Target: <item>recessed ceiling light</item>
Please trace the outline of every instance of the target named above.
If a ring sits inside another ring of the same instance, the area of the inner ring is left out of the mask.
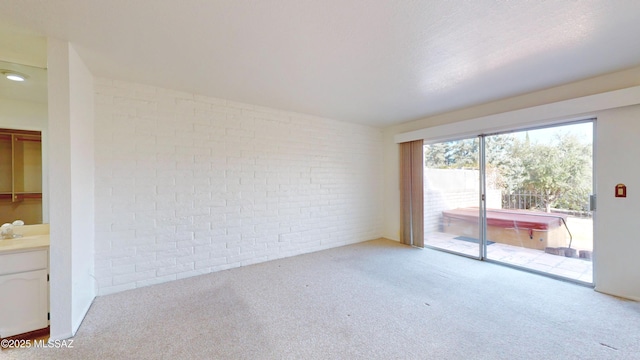
[[[29,76],[14,71],[4,70],[0,72],[8,79],[14,81],[21,82],[25,81],[28,77]]]

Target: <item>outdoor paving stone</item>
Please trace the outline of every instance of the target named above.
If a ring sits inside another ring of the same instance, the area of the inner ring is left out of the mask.
[[[499,243],[495,243],[487,246],[487,257],[492,260],[506,263],[538,271],[547,272],[551,274],[588,283],[592,283],[593,279],[592,267],[592,263],[584,259],[563,257],[546,253],[542,250],[523,248]],[[478,245],[464,241],[452,239],[456,236],[444,233],[432,233],[427,235],[425,242],[427,245],[473,256],[478,256]]]

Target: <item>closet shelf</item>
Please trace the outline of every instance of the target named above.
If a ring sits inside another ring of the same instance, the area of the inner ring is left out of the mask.
[[[6,129],[0,129],[0,223],[19,218],[25,220],[26,223],[42,223],[42,148],[41,133],[37,131]]]

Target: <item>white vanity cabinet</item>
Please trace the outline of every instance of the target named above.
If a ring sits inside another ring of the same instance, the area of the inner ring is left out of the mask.
[[[47,247],[37,249],[29,249],[0,252],[0,337],[5,338],[11,336],[44,328],[49,325],[48,314],[48,251]]]

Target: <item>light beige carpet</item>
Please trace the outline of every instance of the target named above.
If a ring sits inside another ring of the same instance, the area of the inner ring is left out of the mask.
[[[211,274],[97,298],[73,341],[74,349],[39,349],[2,351],[0,357],[11,359],[33,358],[38,359],[537,359],[640,359],[640,304],[600,294],[588,288],[432,250],[414,249],[386,239],[368,242]]]

